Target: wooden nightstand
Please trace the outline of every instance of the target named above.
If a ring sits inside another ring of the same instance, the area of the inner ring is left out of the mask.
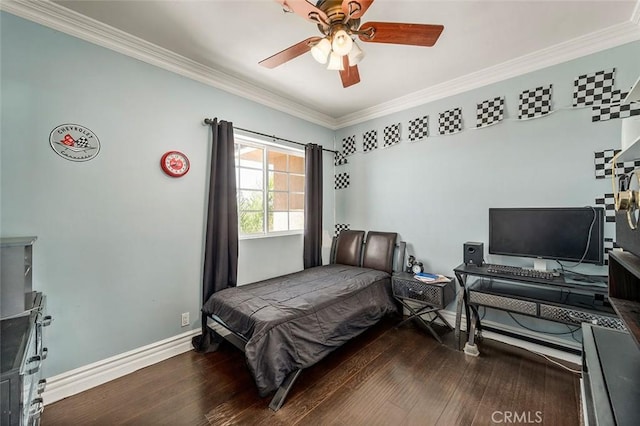
[[[449,282],[431,283],[425,282],[415,279],[412,273],[403,272],[392,275],[392,289],[394,298],[406,308],[410,313],[409,317],[398,324],[396,328],[408,321],[417,320],[435,337],[438,342],[442,343],[442,341],[431,325],[438,317],[451,331],[453,328],[443,316],[438,312],[447,306],[455,297],[455,279],[451,278]],[[429,313],[435,314],[431,320],[426,320],[421,316]]]

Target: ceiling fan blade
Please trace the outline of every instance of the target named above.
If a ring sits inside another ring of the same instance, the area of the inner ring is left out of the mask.
[[[344,70],[339,71],[342,82],[344,88],[351,86],[360,82],[360,78],[358,69],[357,65],[349,66],[349,60],[346,54],[343,58],[343,66]]]
[[[373,37],[369,38],[365,35],[360,34],[359,38],[364,42],[389,43],[394,44],[412,45],[430,47],[435,44],[444,29],[444,25],[414,24],[381,22],[368,22],[360,25],[360,31],[366,31],[372,27],[374,31]]]
[[[329,22],[328,18],[325,12],[305,0],[275,0],[280,3],[285,11],[292,12],[316,24],[321,23],[318,21]],[[319,20],[316,17],[317,16]]]
[[[259,62],[260,65],[272,69],[301,55],[310,51],[312,46],[322,38],[319,37],[311,37],[285,49]]]
[[[368,9],[374,0],[343,0],[342,7],[342,11],[346,14],[344,15],[349,15],[350,10],[355,12],[351,15],[351,19],[357,19],[361,17]]]

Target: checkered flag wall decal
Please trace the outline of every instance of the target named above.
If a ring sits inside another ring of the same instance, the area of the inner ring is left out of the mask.
[[[86,137],[82,136],[75,141],[75,146],[81,148],[88,148],[89,146],[88,140]]]
[[[595,171],[596,179],[603,179],[611,176],[612,172],[610,162],[616,154],[621,151],[618,149],[612,149],[601,151],[594,153]],[[640,167],[640,160],[633,160],[635,161],[619,162],[616,165],[616,175],[628,174]]]
[[[620,91],[615,91],[614,96],[610,105],[596,106],[592,106],[592,122],[603,121],[620,118],[626,118],[632,116],[640,115],[640,102],[634,102],[627,104],[621,104],[622,99],[626,98],[627,93],[620,93]]]
[[[335,237],[337,237],[340,235],[341,231],[350,229],[350,224],[335,224]]]
[[[346,173],[342,173],[335,175],[335,185],[334,189],[342,189],[347,188],[350,184],[349,174],[345,172]]]
[[[461,108],[454,108],[456,109],[448,110],[439,114],[439,134],[441,135],[459,133],[462,129],[462,115]]]
[[[600,151],[594,153],[595,173],[596,178],[599,179],[605,178],[607,176],[611,176],[611,166],[607,164],[612,160],[615,155],[621,151],[619,149],[615,150],[612,149],[608,150]]]
[[[547,114],[551,112],[551,105],[552,85],[538,87],[532,90],[524,90],[519,96],[519,111],[518,120],[525,120],[539,117]]]
[[[356,152],[356,143],[355,139],[356,139],[355,135],[353,135],[342,139],[343,150],[343,154],[346,156],[350,155]]]
[[[620,104],[628,92],[622,93],[621,90],[614,90],[611,95],[610,104]],[[593,106],[596,107],[597,105]]]
[[[341,151],[337,151],[335,152],[334,161],[334,165],[337,166],[343,165],[348,163],[347,158]]]
[[[595,198],[595,204],[598,206],[602,206],[605,208],[605,212],[606,222],[615,222],[615,201],[613,193],[606,193],[603,198]]]
[[[595,105],[608,104],[612,102],[614,87],[614,83],[615,67],[614,69],[599,71],[595,73],[582,75],[574,80],[573,99],[572,107],[581,107]]]
[[[363,150],[364,152],[368,152],[374,149],[377,149],[378,145],[377,144],[377,130],[370,130],[372,131],[365,132],[363,135]]]
[[[423,139],[429,136],[429,130],[428,126],[429,118],[428,116],[422,116],[424,117],[414,119],[409,121],[409,141],[415,141]]]
[[[497,123],[504,119],[504,104],[505,102],[504,97],[496,97],[496,98],[484,101],[478,104],[477,105],[477,117],[476,128],[483,128]]]
[[[633,160],[635,161],[630,161],[619,163],[617,163],[616,168],[616,173],[617,175],[626,174],[633,172],[635,170],[640,167],[640,160]],[[610,168],[609,167],[609,172],[611,172]]]
[[[392,146],[400,142],[400,123],[390,125],[384,128],[384,147]]]
[[[609,252],[616,248],[620,248],[620,246],[612,239],[614,238],[604,238],[604,265],[608,265]]]

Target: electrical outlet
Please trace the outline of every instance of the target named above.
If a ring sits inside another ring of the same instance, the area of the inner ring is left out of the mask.
[[[189,312],[184,312],[186,313],[182,313],[181,318],[181,325],[182,327],[190,325]]]

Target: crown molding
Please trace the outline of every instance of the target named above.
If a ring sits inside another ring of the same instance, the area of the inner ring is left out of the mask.
[[[208,67],[137,37],[66,8],[48,0],[33,1],[25,0],[2,0],[0,4],[0,9],[9,13],[128,56],[222,90],[330,129],[335,129],[335,122],[334,118],[253,84],[212,68]]]
[[[603,29],[505,62],[410,94],[345,116],[337,120],[337,128],[342,128],[418,106],[491,84],[601,51],[631,42],[640,40],[640,28],[635,24],[629,21]]]
[[[0,4],[1,10],[164,69],[324,127],[336,130],[438,100],[564,62],[640,39],[640,0],[638,0],[629,21],[606,28],[458,78],[349,114],[337,119],[253,84],[194,61],[47,0],[34,1],[24,0],[2,0]]]

